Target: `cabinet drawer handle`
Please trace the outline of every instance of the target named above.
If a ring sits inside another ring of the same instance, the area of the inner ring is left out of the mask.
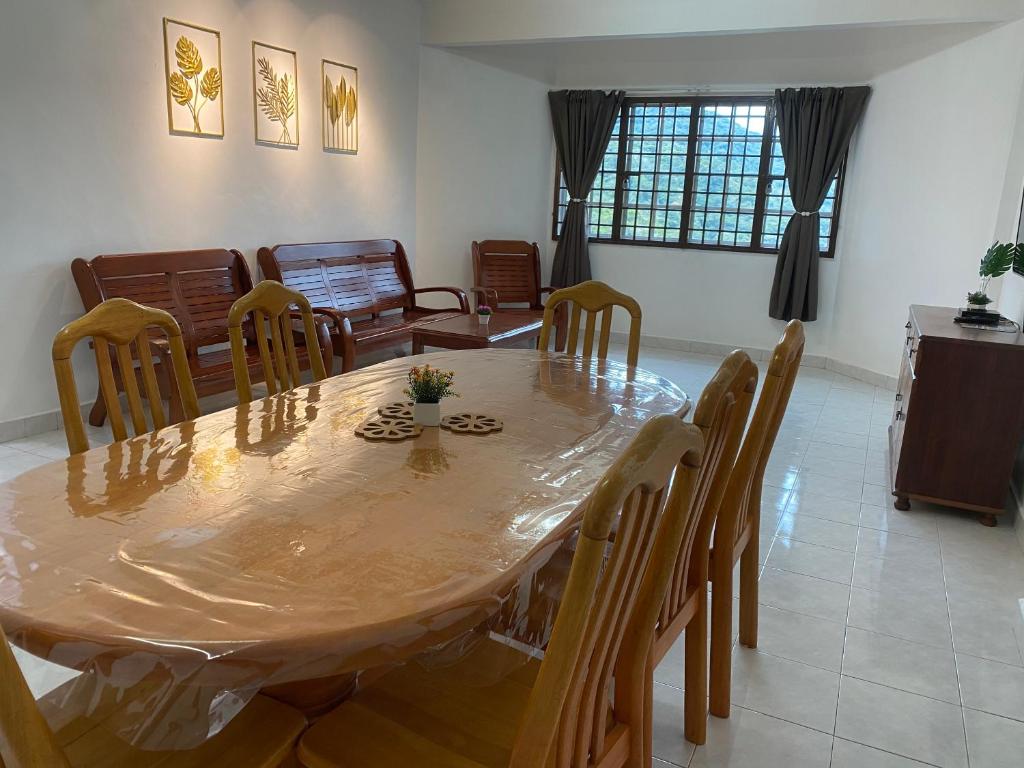
[[[903,416],[903,411],[901,408],[895,415],[895,420],[898,421],[902,420]]]
[[[902,393],[896,393],[895,398],[896,401],[899,402],[903,399],[903,397]]]

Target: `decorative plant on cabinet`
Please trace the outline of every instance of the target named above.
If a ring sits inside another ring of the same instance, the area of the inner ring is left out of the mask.
[[[992,278],[1000,277],[1017,264],[1019,268],[1024,258],[1024,243],[1002,243],[996,242],[988,250],[980,261],[979,270],[980,281],[978,290],[967,294],[967,301],[970,306],[976,308],[983,308],[992,303],[992,299],[987,295],[987,288]]]

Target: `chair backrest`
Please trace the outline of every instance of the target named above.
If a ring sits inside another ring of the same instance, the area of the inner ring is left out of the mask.
[[[302,293],[292,290],[273,280],[264,280],[245,296],[234,302],[228,314],[228,321],[233,371],[240,402],[247,403],[252,401],[252,390],[245,347],[246,343],[242,325],[249,314],[253,314],[253,327],[267,389],[271,395],[291,389],[300,384],[299,366],[292,322],[294,318],[292,306],[298,307],[305,336],[305,347],[309,356],[313,380],[320,381],[326,378],[326,369],[320,353],[317,331],[309,301]],[[269,344],[267,337],[268,324],[270,336]]]
[[[202,250],[126,254],[97,256],[91,260],[75,259],[72,264],[72,272],[86,310],[90,310],[109,298],[125,298],[153,308],[167,310],[180,325],[186,349],[193,364],[199,348],[228,342],[227,313],[232,303],[252,289],[252,279],[244,257],[238,250],[206,249]]]
[[[681,501],[692,494],[703,448],[698,428],[683,423],[677,416],[667,415],[652,418],[599,482],[588,502],[564,595],[549,644],[518,731],[510,764],[514,768],[536,768],[540,766],[567,766],[581,754],[601,755],[607,728],[608,696],[613,676],[616,682],[616,699],[641,681],[620,681],[616,669],[629,662],[620,653],[649,564],[670,478],[674,475]],[[653,629],[652,619],[645,638],[628,638],[634,651],[647,660]],[[618,519],[618,527],[612,542],[612,527]],[[606,562],[606,548],[612,548]]]
[[[744,439],[722,503],[714,535],[714,550],[731,554],[734,543],[749,525],[759,526],[760,504],[764,473],[796,379],[805,344],[803,324],[797,319],[788,323],[772,355],[750,426]],[[755,529],[751,535],[758,535]]]
[[[593,358],[597,314],[601,312],[601,326],[597,349],[597,359],[606,360],[611,331],[613,309],[617,306],[624,308],[630,316],[630,326],[627,347],[627,365],[635,367],[638,361],[642,312],[639,303],[630,296],[619,292],[600,281],[588,281],[571,287],[560,289],[552,293],[546,301],[539,347],[542,351],[548,349],[551,336],[556,324],[556,308],[563,303],[571,302],[572,308],[568,328],[567,354],[577,355],[583,310],[587,315],[581,354],[586,359]]]
[[[537,244],[524,241],[506,240],[484,240],[472,242],[472,253],[474,276],[474,286],[485,289],[483,297],[478,294],[478,303],[494,304],[496,308],[503,304],[527,304],[531,309],[542,310],[541,295],[540,258]]]
[[[70,764],[41,713],[13,654],[2,628],[0,628],[0,768],[32,768],[39,766],[58,768],[69,768]]]
[[[703,390],[693,414],[693,423],[701,432],[704,442],[704,456],[688,523],[681,537],[679,549],[669,588],[657,619],[659,634],[671,628],[672,621],[684,607],[691,589],[707,589],[709,548],[717,514],[729,480],[744,431],[758,380],[758,369],[747,354],[736,349],[725,360]]]
[[[401,243],[395,240],[366,240],[280,245],[259,248],[258,261],[264,278],[276,281],[305,295],[313,307],[333,309],[354,317],[413,306],[414,285],[405,250]]]
[[[110,345],[115,349],[117,374],[121,381],[135,435],[150,431],[142,404],[139,383],[140,377],[148,403],[153,430],[167,425],[153,362],[153,354],[163,355],[163,350],[155,349],[151,329],[159,329],[166,337],[171,366],[185,419],[196,419],[199,414],[198,402],[179,326],[168,312],[143,306],[121,297],[103,302],[59,331],[52,344],[52,356],[60,404],[69,450],[73,454],[89,450],[88,439],[85,433],[77,390],[70,358],[74,348],[84,338],[92,336],[102,396],[109,414],[114,439],[120,441],[128,437],[119,399],[114,365],[110,353]]]

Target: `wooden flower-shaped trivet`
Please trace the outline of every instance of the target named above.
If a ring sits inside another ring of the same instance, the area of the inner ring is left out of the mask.
[[[441,419],[440,426],[454,433],[481,434],[486,434],[503,430],[503,421],[494,417],[480,414],[460,413],[447,416]]]
[[[405,401],[392,403],[378,408],[378,411],[381,416],[405,420],[413,420],[413,403]]]
[[[355,429],[355,434],[369,440],[376,440],[399,441],[422,434],[422,427],[414,423],[411,418],[407,419],[402,419],[380,416],[368,420]]]

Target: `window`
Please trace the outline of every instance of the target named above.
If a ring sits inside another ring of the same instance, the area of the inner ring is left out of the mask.
[[[592,241],[775,253],[793,211],[771,98],[703,97],[695,98],[626,98],[588,201],[590,235]],[[843,170],[838,172],[821,209],[820,248],[823,256],[833,256]],[[569,196],[559,172],[553,218],[553,237],[558,238]]]

